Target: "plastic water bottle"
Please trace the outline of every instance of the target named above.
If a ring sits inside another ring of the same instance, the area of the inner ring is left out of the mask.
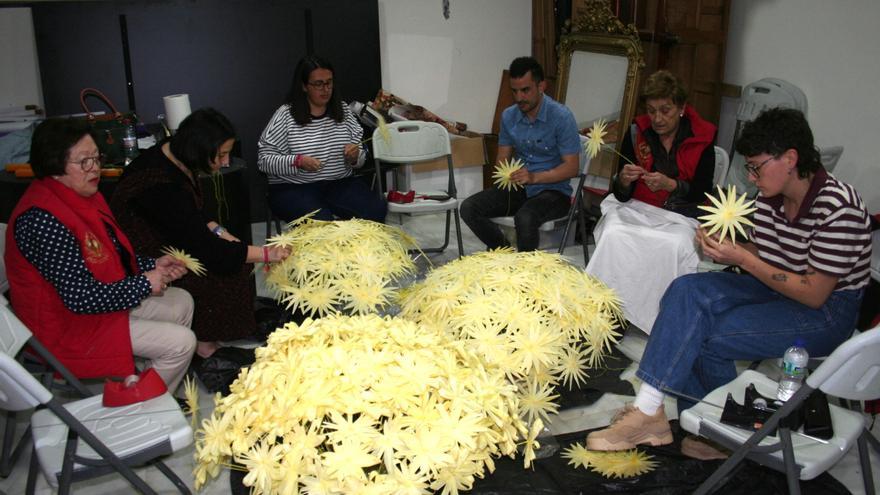
[[[135,126],[129,119],[124,122],[125,126],[125,130],[123,138],[124,164],[127,166],[138,154],[138,149],[137,136]]]
[[[786,350],[783,357],[782,370],[782,374],[777,391],[777,399],[781,401],[786,401],[793,396],[796,391],[800,388],[806,375],[809,356],[801,340],[797,340],[794,344]]]

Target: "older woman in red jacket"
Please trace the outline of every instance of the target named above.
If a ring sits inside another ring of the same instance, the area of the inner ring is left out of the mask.
[[[36,178],[26,191],[12,213],[7,231],[5,261],[9,280],[12,306],[19,317],[45,346],[78,377],[126,376],[134,371],[133,356],[145,357],[173,392],[186,372],[197,342],[189,327],[193,310],[192,299],[187,292],[167,285],[185,274],[187,269],[178,261],[168,256],[157,259],[138,257],[116,222],[99,190],[101,156],[87,124],[71,120],[51,119],[41,123],[34,132],[31,150],[31,164]]]

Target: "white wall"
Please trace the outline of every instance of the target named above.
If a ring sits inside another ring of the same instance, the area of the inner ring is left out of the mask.
[[[445,119],[463,122],[475,132],[490,132],[503,71],[515,57],[531,54],[531,0],[450,0],[450,19],[443,18],[441,0],[378,0],[383,89],[413,103],[421,105]],[[477,166],[455,170],[459,197],[464,198],[482,189],[482,172]],[[410,186],[417,190],[445,188],[432,182],[429,174],[418,174]]]
[[[32,104],[43,106],[43,102],[31,12],[31,8],[0,8],[0,109]]]
[[[848,0],[840,3],[823,0],[736,0],[731,2],[731,14],[724,81],[742,86],[765,77],[778,77],[799,86],[808,98],[808,117],[819,147],[842,145],[846,149],[833,173],[839,178],[855,186],[873,213],[880,212],[880,159],[877,152],[880,120],[880,98],[878,88],[880,77],[880,45],[876,31],[880,18],[880,3],[875,0]]]

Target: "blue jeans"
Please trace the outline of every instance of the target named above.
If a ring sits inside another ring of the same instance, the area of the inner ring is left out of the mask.
[[[721,272],[688,274],[675,279],[665,293],[660,304],[660,312],[654,324],[637,376],[646,383],[662,391],[680,392],[695,398],[702,398],[712,390],[732,380],[737,376],[735,361],[780,358],[796,339],[801,339],[810,356],[827,356],[854,331],[863,290],[834,291],[820,309],[813,309],[776,292],[752,276]],[[693,405],[692,401],[679,398],[679,411]]]
[[[387,203],[379,198],[377,193],[371,190],[362,177],[353,176],[330,181],[321,181],[303,184],[270,184],[268,198],[269,205],[273,213],[286,222],[292,221],[316,210],[319,210],[312,218],[323,220],[332,220],[336,217],[345,220],[353,218],[360,218],[383,223],[387,212]]]
[[[539,228],[544,222],[567,215],[571,202],[569,197],[558,191],[552,190],[544,190],[532,197],[527,197],[524,188],[517,191],[503,191],[497,188],[490,188],[477,193],[464,200],[460,207],[461,218],[480,240],[487,245],[487,249],[493,249],[509,245],[498,225],[492,222],[491,218],[513,215],[516,233],[518,251],[536,251],[539,244]]]

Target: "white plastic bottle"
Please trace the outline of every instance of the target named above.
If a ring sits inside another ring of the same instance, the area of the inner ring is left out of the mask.
[[[797,340],[794,344],[786,350],[783,357],[782,372],[777,391],[777,399],[781,401],[786,401],[793,396],[796,391],[800,388],[806,376],[809,357],[808,352],[803,347],[803,341]]]

